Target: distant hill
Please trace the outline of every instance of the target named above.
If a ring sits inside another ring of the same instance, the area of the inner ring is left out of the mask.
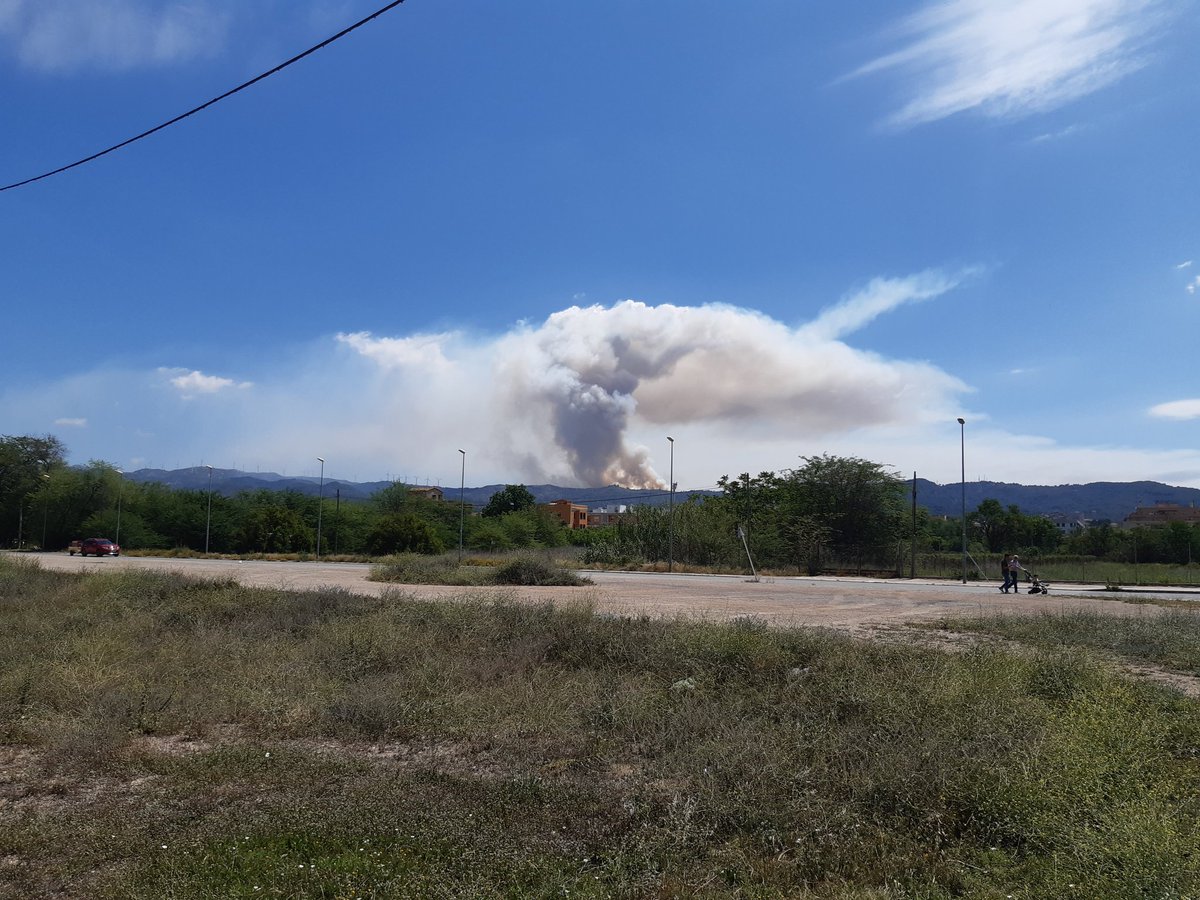
[[[984,481],[965,483],[966,508],[970,512],[986,499],[995,499],[1005,507],[1016,505],[1026,514],[1055,515],[1120,522],[1138,506],[1149,506],[1159,502],[1169,502],[1186,506],[1200,503],[1200,489],[1172,486],[1156,482],[1098,482],[1083,484],[1044,486]],[[962,505],[963,486],[957,483],[943,485],[917,478],[917,503],[926,508],[934,515],[959,517]]]
[[[1166,501],[1186,506],[1200,504],[1200,489],[1172,486],[1156,482],[1099,482],[1077,485],[1040,486],[975,480],[965,484],[966,507],[969,512],[990,497],[1005,506],[1016,505],[1027,514],[1057,515],[1119,522],[1137,507]],[[636,490],[615,485],[581,488],[543,484],[526,486],[539,503],[563,499],[593,507],[609,504],[642,505],[667,505],[670,495],[664,490]],[[262,489],[279,491],[290,490],[315,496],[321,488],[319,478],[213,468],[211,489],[224,496]],[[958,483],[940,485],[925,479],[917,479],[917,502],[935,516],[959,516],[962,502],[962,486]],[[174,470],[144,469],[126,473],[126,478],[138,483],[157,482],[176,489],[208,490],[209,470],[202,466]],[[391,484],[388,480],[360,483],[326,478],[323,493],[332,499],[338,491],[343,500],[365,500]],[[476,508],[483,506],[503,483],[464,488],[463,499]],[[713,495],[713,491],[676,491],[675,503],[683,503],[689,496]],[[442,485],[447,500],[458,500],[459,487]]]
[[[578,488],[541,484],[526,486],[539,503],[563,499],[593,507],[609,504],[642,505],[667,505],[670,499],[666,490],[639,490],[616,486]],[[290,490],[315,497],[321,489],[320,478],[285,476],[271,472],[250,472],[213,468],[211,478],[212,491],[223,496],[232,496],[243,491],[267,490],[278,491]],[[160,483],[174,489],[197,490],[203,491],[209,489],[209,469],[201,466],[173,470],[142,469],[126,473],[125,478],[138,483]],[[324,479],[324,496],[332,498],[339,490],[342,500],[365,500],[391,484],[390,480],[360,483],[333,479]],[[476,507],[484,506],[492,495],[503,488],[504,483],[463,488],[463,501]],[[683,503],[690,495],[702,496],[716,492],[676,490],[675,503]],[[447,500],[458,501],[459,486],[442,485]]]

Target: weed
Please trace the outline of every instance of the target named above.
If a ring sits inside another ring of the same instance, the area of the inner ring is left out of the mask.
[[[525,554],[503,560],[475,560],[472,565],[460,565],[454,555],[430,556],[414,554],[402,554],[385,560],[372,567],[369,579],[377,581],[412,584],[438,584],[456,586],[514,585],[543,585],[576,586],[592,583],[547,558]]]
[[[421,602],[393,588],[377,599],[330,591],[291,593],[144,573],[62,577],[0,560],[0,758],[6,812],[0,816],[0,895],[116,898],[270,896],[319,897],[826,897],[1180,897],[1200,894],[1200,706],[1171,692],[1131,681],[1069,644],[1088,623],[1063,624],[1056,642],[1032,653],[985,646],[954,654],[858,641],[826,631],[769,628],[752,618],[728,624],[597,616],[585,605],[521,604],[500,593]],[[1148,615],[1137,638],[1145,652],[1184,653],[1196,621]]]

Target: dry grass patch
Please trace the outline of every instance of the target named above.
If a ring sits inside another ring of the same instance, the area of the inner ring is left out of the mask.
[[[1071,648],[1018,653],[981,645],[950,654],[744,620],[726,624],[595,616],[590,609],[516,604],[499,596],[430,603],[396,591],[375,599],[333,591],[291,593],[147,572],[62,576],[0,559],[0,736],[7,803],[0,807],[0,895],[120,898],[203,897],[821,897],[1178,897],[1200,894],[1199,707],[1175,693],[1131,682]]]

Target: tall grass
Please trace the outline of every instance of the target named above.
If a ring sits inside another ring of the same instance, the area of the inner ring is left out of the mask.
[[[1161,563],[1124,563],[1082,556],[1047,555],[1040,557],[1023,557],[1023,564],[1044,580],[1125,586],[1150,585],[1172,586],[1176,585],[1191,586],[1200,584],[1200,563],[1185,565]],[[962,557],[960,553],[932,553],[916,555],[916,574],[920,577],[955,578],[962,574]],[[1001,554],[976,554],[972,557],[976,565],[969,565],[968,577],[977,578],[981,569],[983,579],[1000,581],[999,567]],[[901,570],[905,574],[909,573],[909,564],[906,558]]]
[[[386,558],[371,568],[369,580],[407,584],[435,584],[456,586],[517,585],[579,586],[592,583],[557,562],[557,557],[521,553],[483,560],[468,560],[464,566],[453,553],[436,556],[413,554],[403,554]]]
[[[0,809],[0,895],[100,897],[1006,897],[1185,897],[1200,893],[1197,770],[1198,706],[1170,692],[1126,681],[1080,652],[1061,650],[1024,655],[983,648],[960,654],[864,643],[823,631],[768,628],[752,619],[727,624],[595,616],[587,606],[524,605],[499,596],[448,603],[418,601],[398,590],[376,599],[331,591],[288,593],[144,572],[66,576],[0,559],[0,751],[11,755],[10,812]]]
[[[1171,609],[1144,616],[1112,616],[1090,610],[1075,609],[1036,615],[990,615],[968,618],[951,618],[940,621],[936,626],[959,631],[992,634],[1046,649],[1083,648],[1110,652],[1133,661],[1165,666],[1184,673],[1200,676],[1200,610]]]

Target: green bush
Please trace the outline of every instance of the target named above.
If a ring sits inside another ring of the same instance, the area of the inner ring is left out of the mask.
[[[579,586],[589,582],[572,572],[537,557],[521,555],[503,564],[494,570],[494,583],[502,585],[548,585]]]

